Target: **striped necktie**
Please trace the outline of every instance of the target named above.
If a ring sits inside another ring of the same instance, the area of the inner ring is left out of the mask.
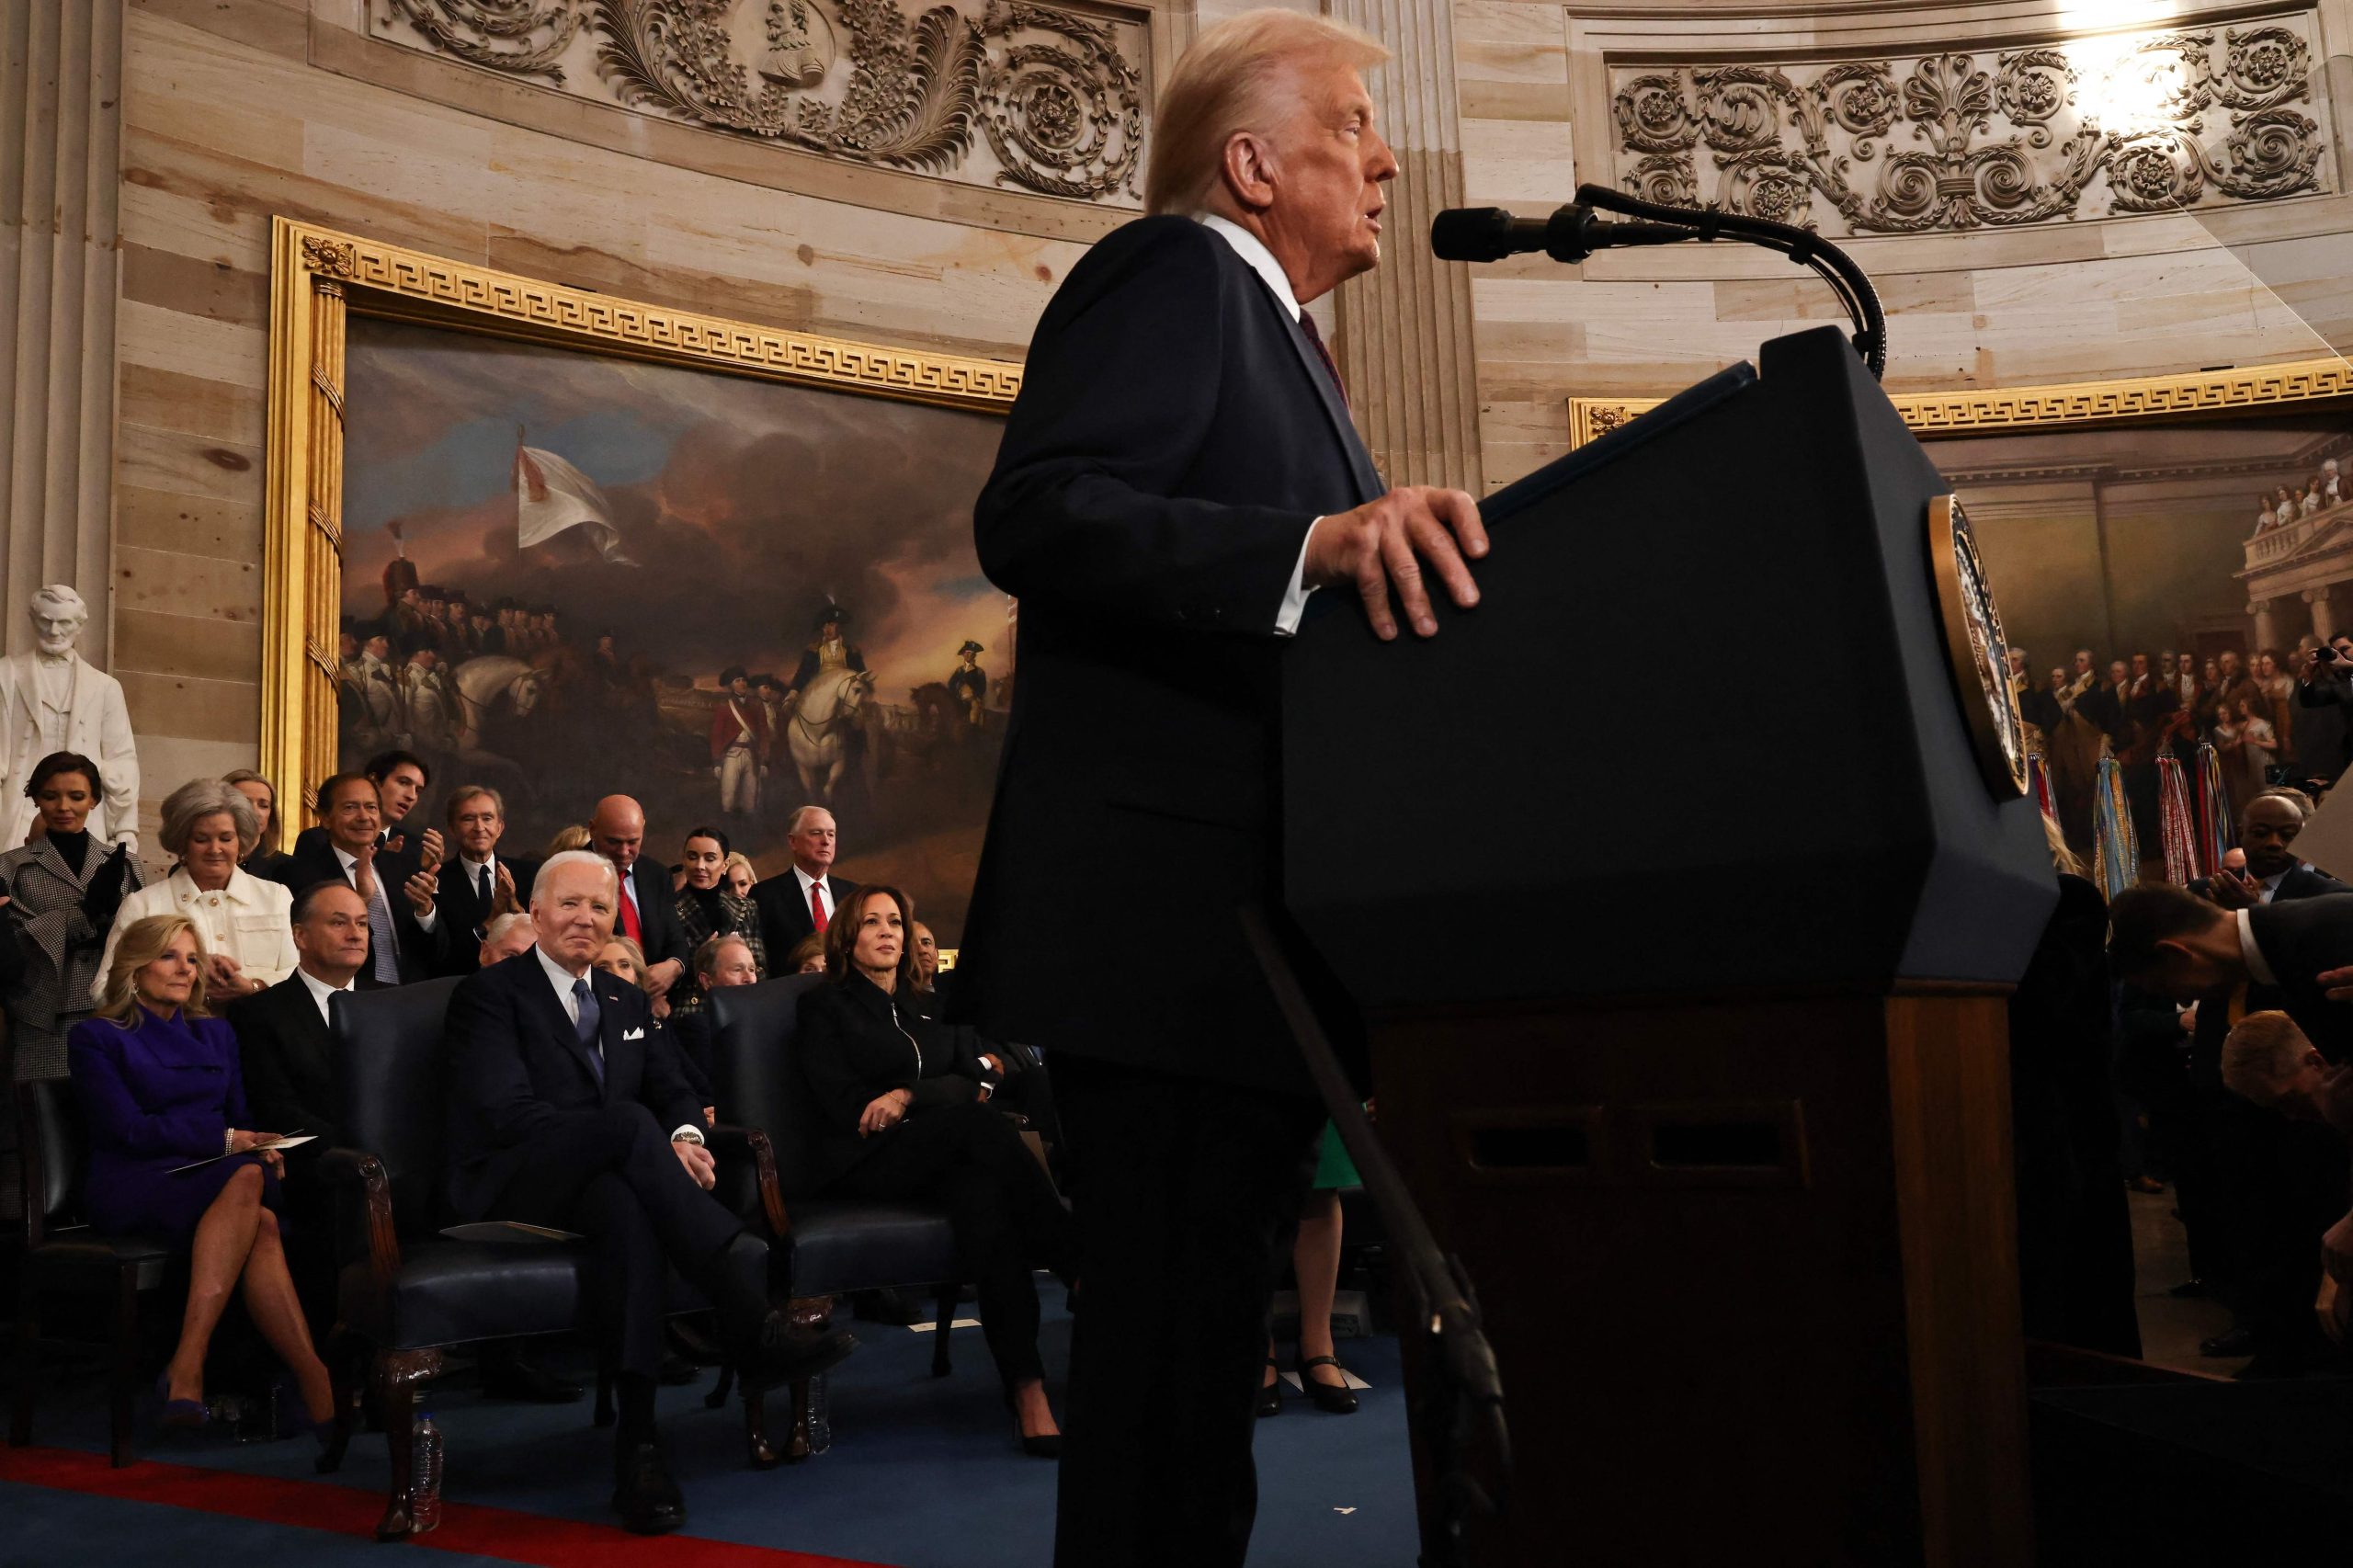
[[[371,971],[380,982],[386,984],[400,983],[395,928],[381,875],[374,880],[375,896],[369,900],[369,915]]]

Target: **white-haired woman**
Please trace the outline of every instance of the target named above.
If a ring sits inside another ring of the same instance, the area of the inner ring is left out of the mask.
[[[175,790],[163,804],[160,842],[179,861],[166,879],[125,896],[114,921],[92,990],[95,996],[103,986],[119,936],[139,920],[165,913],[184,916],[196,933],[208,995],[218,1003],[250,994],[286,979],[299,963],[290,929],[291,890],[243,869],[259,837],[258,821],[247,796],[233,784],[214,779],[196,779]]]

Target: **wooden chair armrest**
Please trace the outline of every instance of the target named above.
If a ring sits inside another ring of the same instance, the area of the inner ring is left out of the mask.
[[[782,1196],[772,1142],[763,1130],[721,1123],[708,1130],[707,1142],[716,1150],[726,1148],[747,1153],[754,1162],[763,1210],[773,1236],[779,1240],[790,1236],[790,1221]]]
[[[338,1187],[356,1187],[364,1206],[368,1249],[372,1286],[380,1293],[387,1291],[402,1263],[391,1194],[389,1175],[381,1158],[371,1153],[346,1148],[331,1148],[316,1163],[321,1178]]]

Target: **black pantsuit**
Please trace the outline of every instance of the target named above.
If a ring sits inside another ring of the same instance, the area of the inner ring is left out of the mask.
[[[1082,1308],[1074,1325],[1071,1387],[1058,1508],[1057,1568],[1110,1564],[1225,1568],[1242,1563],[1257,1497],[1250,1445],[1268,1327],[1268,1301],[1313,1168],[1324,1108],[1304,1097],[1154,1073],[1080,1057],[1063,1057],[1057,1088],[1078,1233]],[[1106,1509],[1100,1498],[1123,1494],[1137,1465],[1149,1469],[1178,1507]]]
[[[1038,1267],[1066,1269],[1071,1251],[1071,1223],[1051,1182],[982,1087],[994,1085],[953,1030],[942,1028],[857,972],[841,983],[818,986],[801,998],[796,1050],[811,1124],[803,1130],[807,1180],[817,1194],[938,1201],[949,1208],[962,1273],[976,1285],[983,1329],[1001,1378],[1008,1387],[1043,1375],[1038,1350],[1039,1304],[1030,1270]],[[913,1096],[903,1121],[861,1138],[858,1130],[864,1109],[877,1097],[904,1087]]]
[[[1040,1308],[1031,1265],[1068,1267],[1071,1221],[1051,1183],[1006,1118],[990,1103],[970,1101],[917,1116],[875,1137],[873,1151],[827,1186],[825,1193],[848,1197],[926,1200],[947,1207],[956,1239],[960,1274],[975,1284],[983,1333],[1001,1379],[1008,1388],[1045,1375],[1039,1351]]]

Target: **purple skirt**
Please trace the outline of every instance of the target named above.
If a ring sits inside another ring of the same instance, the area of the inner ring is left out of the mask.
[[[239,1168],[262,1164],[258,1154],[245,1153],[172,1175],[168,1161],[118,1163],[94,1156],[85,1200],[93,1227],[102,1234],[147,1236],[166,1242],[176,1250],[188,1250],[201,1219]],[[263,1203],[275,1212],[281,1209],[278,1177],[264,1167]]]

